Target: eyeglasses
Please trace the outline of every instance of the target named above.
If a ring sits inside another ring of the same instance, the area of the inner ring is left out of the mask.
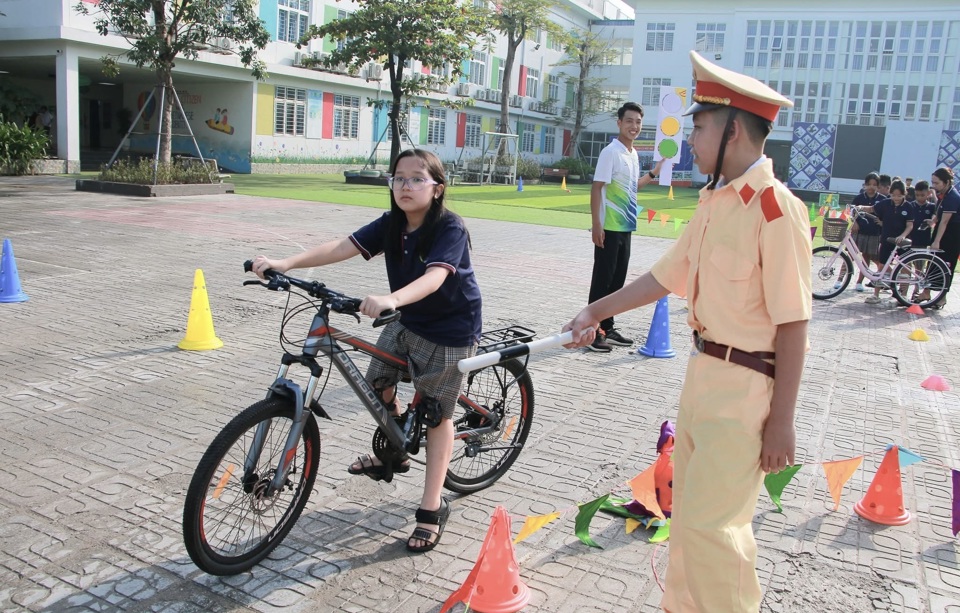
[[[405,187],[411,191],[421,191],[428,185],[436,185],[440,183],[429,179],[418,177],[411,177],[407,178],[397,177],[392,177],[388,179],[388,185],[390,189],[397,190]]]

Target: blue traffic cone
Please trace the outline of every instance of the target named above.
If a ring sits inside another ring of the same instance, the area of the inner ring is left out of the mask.
[[[658,358],[671,358],[677,355],[671,347],[669,328],[669,318],[667,298],[666,296],[657,301],[650,329],[645,345],[637,350],[641,355]]]
[[[522,193],[523,189],[523,181],[522,177],[519,177],[518,180],[517,187],[517,191]]]
[[[2,249],[2,256],[0,256],[0,303],[4,303],[23,302],[28,300],[28,297],[22,290],[14,257],[12,245],[9,239],[4,239]]]

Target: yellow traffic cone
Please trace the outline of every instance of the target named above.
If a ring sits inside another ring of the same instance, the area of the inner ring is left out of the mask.
[[[567,190],[566,181],[565,175],[564,177],[562,177],[561,189],[563,190]]]
[[[930,340],[928,335],[922,328],[918,328],[911,332],[908,338],[915,341],[926,342]]]
[[[179,348],[186,350],[210,350],[222,347],[223,343],[215,334],[211,312],[203,274],[201,269],[197,269],[195,274],[186,334],[183,340],[178,344]]]
[[[674,196],[673,192],[672,185],[669,187],[668,196],[668,200],[674,200]]]

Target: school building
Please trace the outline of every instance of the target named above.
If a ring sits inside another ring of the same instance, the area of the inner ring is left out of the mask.
[[[332,0],[260,0],[259,14],[271,35],[271,43],[258,55],[266,64],[270,79],[258,83],[232,52],[231,41],[214,41],[193,60],[178,58],[173,79],[188,122],[204,156],[214,158],[231,172],[250,172],[255,163],[329,161],[369,157],[376,143],[381,161],[389,155],[386,111],[369,108],[367,101],[389,98],[388,78],[382,65],[372,62],[353,74],[344,67],[317,69],[304,66],[303,58],[318,58],[334,49],[336,42],[316,40],[300,51],[294,46],[309,24],[321,24],[343,17],[357,8],[355,3]],[[127,43],[120,35],[100,36],[94,27],[97,0],[83,0],[94,14],[85,17],[74,9],[79,0],[4,0],[0,22],[0,97],[27,97],[37,107],[45,104],[54,115],[52,131],[56,152],[70,171],[99,168],[120,144],[129,122],[143,111],[130,144],[133,151],[154,152],[159,101],[149,97],[156,80],[153,71],[135,68],[122,58],[119,77],[104,77],[100,57],[122,55]],[[464,161],[480,155],[484,133],[497,130],[505,44],[501,39],[490,47],[475,50],[459,83],[439,86],[414,101],[403,125],[415,145],[436,151],[445,162]],[[519,134],[520,153],[549,163],[560,158],[572,124],[573,89],[565,76],[576,72],[573,66],[555,66],[565,56],[558,41],[536,31],[518,48],[509,102],[511,131]],[[553,11],[554,21],[567,30],[586,30],[593,21],[633,19],[632,9],[621,0],[562,0]],[[470,97],[475,105],[460,112],[423,101]],[[174,152],[195,154],[190,138],[174,137]],[[408,69],[419,78],[431,78],[431,70],[415,61]],[[612,73],[625,93],[628,76],[619,65]],[[185,134],[187,126],[175,110],[174,133]]]
[[[666,5],[648,0],[634,0],[633,55],[628,95],[648,108],[645,139],[654,139],[660,86],[693,88],[688,51],[693,50],[727,68],[753,76],[795,101],[792,111],[781,112],[767,147],[778,175],[797,191],[856,193],[870,170],[927,180],[934,169],[944,164],[960,171],[960,4],[954,0],[910,2],[874,0],[868,3],[839,0],[770,1],[756,0],[687,0]],[[706,179],[694,171],[694,181]]]

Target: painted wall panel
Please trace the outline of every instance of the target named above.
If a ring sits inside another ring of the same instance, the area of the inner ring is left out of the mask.
[[[936,122],[912,122],[888,120],[886,124],[886,132],[881,162],[878,170],[891,176],[912,177],[916,180],[924,179],[929,180],[931,172],[938,166],[938,151],[943,131],[943,124]]]

